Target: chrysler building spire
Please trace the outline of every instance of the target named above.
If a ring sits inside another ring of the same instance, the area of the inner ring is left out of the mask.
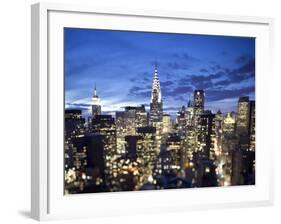
[[[162,120],[163,112],[162,97],[161,93],[160,82],[158,74],[157,64],[155,64],[154,75],[152,85],[151,99],[150,108],[150,124],[152,124],[156,122],[161,122]]]
[[[153,101],[157,101],[158,103],[162,102],[162,98],[160,84],[159,75],[158,77],[157,62],[155,65],[154,76],[152,85],[151,102],[152,103]]]

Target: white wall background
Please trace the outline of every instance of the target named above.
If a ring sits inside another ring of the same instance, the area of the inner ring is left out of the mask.
[[[35,222],[29,218],[30,198],[30,5],[37,1],[27,0],[2,0],[0,8],[0,124],[0,215],[0,223],[30,223]],[[281,134],[277,124],[281,125],[280,120],[280,107],[281,103],[279,90],[281,86],[280,74],[281,70],[279,66],[280,60],[281,20],[281,6],[278,0],[234,0],[230,1],[224,0],[174,0],[170,1],[160,0],[105,0],[101,1],[93,0],[80,0],[79,4],[93,4],[98,6],[145,9],[179,10],[184,11],[216,13],[275,17],[276,21],[275,28],[275,78],[272,83],[275,91],[276,108],[272,109],[273,114],[277,116],[275,127],[268,131],[273,133],[276,146],[277,140]],[[178,222],[185,223],[228,223],[281,223],[281,199],[280,194],[281,190],[281,166],[279,162],[281,158],[280,147],[275,147],[275,206],[269,207],[200,211],[191,212],[128,217],[102,218],[95,220],[82,220],[81,223],[148,223],[174,223]],[[74,3],[79,2],[74,0],[64,1],[59,0],[55,2],[69,2]],[[76,223],[77,220],[60,222],[58,223]]]

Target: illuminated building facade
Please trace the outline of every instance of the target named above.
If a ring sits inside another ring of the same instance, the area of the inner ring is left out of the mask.
[[[129,135],[135,135],[136,133],[135,113],[135,111],[132,111],[128,110],[126,111],[116,112],[116,132],[117,146],[117,150],[120,154],[124,154],[125,152],[125,137]]]
[[[186,126],[189,127],[193,127],[194,125],[194,107],[191,101],[189,100],[188,104],[187,105],[186,112],[185,110]]]
[[[143,176],[142,180],[140,181],[143,183],[148,180],[148,179],[150,175],[151,177],[153,168],[154,162],[159,152],[158,151],[156,144],[157,144],[156,133],[156,128],[154,127],[149,126],[147,127],[141,127],[137,129],[137,133],[140,137],[138,141],[137,142],[137,149],[136,147],[137,158],[139,158],[141,165],[140,165],[142,170]]]
[[[159,77],[157,67],[156,65],[155,68],[152,86],[151,98],[150,107],[149,122],[151,126],[155,126],[155,123],[162,122],[163,110],[163,106],[161,90]]]
[[[110,115],[96,115],[92,120],[92,133],[95,134],[103,135],[104,136],[104,140],[105,170],[105,178],[106,182],[109,186],[114,186],[116,184],[117,186],[116,180],[114,180],[114,175],[113,175],[116,171],[117,168],[116,161],[119,155],[118,154],[116,144],[116,126],[114,118]],[[116,188],[112,187],[113,192]]]
[[[200,121],[200,117],[204,110],[205,97],[205,93],[204,90],[195,90],[194,93],[194,122],[194,126],[196,127],[198,126]]]
[[[177,132],[180,136],[184,136],[186,132],[186,125],[187,127],[186,120],[187,122],[186,115],[186,110],[185,106],[182,106],[181,111],[180,109],[177,113],[176,121],[177,127]]]
[[[242,135],[247,136],[249,133],[249,121],[250,111],[250,104],[249,97],[240,97],[238,103],[238,109],[237,124],[236,131],[238,135]]]
[[[172,132],[172,120],[170,115],[168,114],[164,114],[163,117],[163,134],[167,134]]]
[[[176,114],[164,114],[162,96],[157,68],[155,67],[152,89],[149,115],[146,111],[145,105],[124,107],[122,111],[116,111],[114,115],[101,114],[101,104],[95,88],[91,106],[92,114],[87,125],[80,109],[65,109],[65,194],[80,193],[126,191],[161,189],[239,185],[255,184],[255,101],[250,101],[249,97],[240,97],[238,102],[237,113],[233,112],[223,113],[219,110],[216,114],[209,110],[205,110],[205,90],[195,90],[193,100],[182,106]]]
[[[158,153],[160,152],[160,148],[162,140],[163,122],[163,106],[161,90],[159,77],[158,73],[157,66],[155,66],[154,76],[153,78],[151,96],[150,108],[149,119],[149,125],[156,128],[156,136],[155,134],[156,141],[156,146],[155,146]]]
[[[180,170],[181,166],[182,158],[182,151],[181,138],[176,134],[170,134],[167,139],[166,144],[167,151],[169,151],[172,159],[172,164],[171,164],[173,169]]]
[[[210,112],[212,111],[205,111],[203,112],[205,113],[201,114],[200,118],[199,140],[198,138],[199,146],[199,151],[203,152],[205,154],[206,158],[213,159],[214,159],[215,155],[214,154],[214,143],[216,135],[215,134],[215,115]]]
[[[228,112],[230,113],[227,113],[226,117],[224,117],[223,122],[223,133],[224,135],[228,135],[231,136],[235,134],[235,130],[236,122],[235,115],[236,114]]]
[[[250,151],[255,151],[255,113],[256,115],[255,108],[255,101],[250,101],[250,122],[249,127],[250,143]]]
[[[101,115],[101,101],[98,95],[97,94],[96,86],[95,85],[94,93],[92,99],[92,118],[93,118],[97,115]]]
[[[78,109],[65,109],[65,128],[64,132],[65,140],[64,148],[65,158],[65,181],[69,184],[70,188],[66,190],[70,190],[71,186],[75,183],[80,184],[77,181],[77,179],[81,178],[81,173],[85,168],[87,164],[86,157],[86,147],[78,147],[75,144],[75,139],[83,137],[85,133],[85,120],[82,116],[82,111]]]
[[[73,137],[83,134],[85,131],[84,124],[85,126],[85,120],[82,116],[82,111],[78,109],[66,109],[65,112],[65,135],[66,139],[70,139]]]

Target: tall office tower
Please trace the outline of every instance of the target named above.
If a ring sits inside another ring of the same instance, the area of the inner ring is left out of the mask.
[[[125,143],[125,137],[128,136],[132,136],[136,134],[136,129],[139,127],[145,127],[148,125],[147,122],[147,114],[145,110],[145,106],[143,104],[142,106],[136,107],[129,106],[125,107],[125,111],[121,111],[116,112],[116,121],[117,141],[117,151],[120,153],[124,154],[126,150]]]
[[[92,132],[95,134],[103,135],[104,137],[104,144],[105,166],[105,177],[106,181],[109,186],[112,186],[111,190],[115,191],[114,190],[115,182],[113,174],[117,172],[116,169],[117,169],[116,160],[120,155],[118,155],[116,147],[116,127],[114,119],[111,115],[96,115],[92,120]]]
[[[171,116],[168,114],[164,114],[163,117],[163,134],[167,134],[172,132],[172,123]]]
[[[137,133],[140,137],[137,142],[137,148],[136,154],[137,152],[137,158],[139,158],[142,171],[143,175],[143,180],[142,178],[141,183],[143,183],[147,182],[149,177],[152,175],[152,171],[154,163],[155,160],[159,152],[157,151],[156,144],[156,128],[154,127],[149,126],[147,127],[141,127],[137,129]]]
[[[214,151],[215,131],[215,115],[210,112],[212,111],[205,111],[203,112],[205,113],[201,114],[199,124],[200,127],[199,132],[199,136],[198,140],[199,144],[199,151],[202,151],[206,157],[206,158],[213,159],[214,159]]]
[[[193,153],[197,151],[197,138],[196,132],[195,132],[193,127],[189,126],[188,125],[186,135],[184,139],[181,141],[183,141],[182,148],[182,166],[184,167],[186,163],[189,163],[193,158]]]
[[[195,90],[194,93],[194,125],[197,130],[199,123],[200,119],[200,115],[202,114],[204,110],[205,94],[203,90]]]
[[[180,170],[182,162],[182,155],[181,138],[176,134],[170,134],[167,139],[166,144],[167,151],[169,151],[171,155],[172,159],[172,168],[175,170]]]
[[[163,110],[163,105],[161,92],[159,76],[158,75],[157,67],[155,65],[155,69],[154,76],[152,86],[151,100],[150,107],[150,114],[149,121],[151,126],[155,126],[155,123],[160,122],[162,122]]]
[[[216,133],[220,132],[220,133],[222,132],[223,118],[224,118],[222,112],[219,110],[218,110],[215,116],[215,121]]]
[[[182,107],[177,113],[176,121],[177,129],[178,134],[182,137],[184,137],[186,132],[186,110],[185,106],[182,106]]]
[[[249,126],[250,142],[250,148],[249,146],[250,151],[255,151],[255,101],[250,101],[250,122]]]
[[[82,157],[80,158],[77,153],[79,153],[73,145],[73,139],[79,136],[81,136],[85,134],[85,120],[82,116],[82,111],[77,109],[66,109],[65,112],[65,129],[64,133],[65,137],[64,147],[65,157],[65,170],[67,171],[72,168],[76,166],[76,168],[81,167],[79,163],[83,164],[85,162],[81,161],[84,160]]]
[[[97,134],[88,134],[90,135],[80,136],[73,139],[73,145],[76,150],[76,153],[74,157],[76,160],[76,166],[75,165],[76,170],[77,182],[67,187],[68,191],[77,191],[83,193],[89,193],[106,191],[105,186],[104,170],[105,166],[104,144],[105,136]],[[78,188],[74,186],[79,186]],[[77,167],[78,165],[81,167]]]
[[[96,87],[95,85],[94,94],[92,98],[92,117],[93,119],[96,115],[100,115],[101,113],[101,102],[99,96],[98,97]]]
[[[78,109],[66,109],[65,112],[65,139],[67,140],[78,135],[80,135],[84,133],[84,130],[85,120],[82,116],[82,111]]]
[[[206,158],[204,153],[200,152],[196,152],[195,154],[194,152],[194,157],[193,159],[195,171],[194,176],[194,181],[193,186],[196,187],[207,187],[216,186],[218,185],[216,171],[217,166],[216,168],[214,161],[209,159],[210,158]]]
[[[226,136],[233,136],[235,133],[235,126],[236,124],[235,115],[232,111],[231,113],[227,113],[226,117],[224,117],[222,127],[223,131],[223,135]]]
[[[255,152],[253,151],[244,150],[243,148],[238,148],[232,152],[232,170],[231,181],[231,185],[251,185],[255,184]]]
[[[193,126],[193,120],[194,112],[194,108],[192,103],[189,99],[185,113],[186,122],[186,126],[189,127]]]
[[[243,152],[241,150],[237,149],[232,152],[232,166],[231,181],[231,185],[239,185],[243,184],[244,180],[243,179]]]
[[[146,127],[148,124],[147,115],[144,104],[140,106],[135,106],[137,107],[129,106],[125,107],[125,112],[132,114],[134,114],[135,122],[135,128],[142,127]]]
[[[128,109],[124,111],[119,112],[121,111],[116,112],[116,130],[117,148],[117,152],[120,154],[124,154],[126,153],[125,146],[125,136],[131,135],[135,135],[136,134],[135,115],[135,110],[128,110]]]
[[[182,140],[182,167],[185,168],[190,168],[189,164],[192,160],[193,154],[194,151],[195,153],[196,145],[196,138],[194,126],[194,109],[193,104],[191,100],[189,100],[185,113],[186,130],[184,138]]]
[[[237,121],[236,132],[238,136],[248,136],[249,134],[249,125],[250,119],[249,121],[250,113],[250,104],[249,97],[240,97],[238,103],[238,112]]]
[[[222,149],[221,147],[222,145],[222,130],[223,120],[224,118],[222,113],[219,109],[215,116],[215,132],[216,136],[215,149],[217,154],[220,154]]]
[[[151,100],[150,107],[149,121],[149,125],[156,128],[156,142],[155,146],[158,153],[160,152],[160,148],[162,140],[162,136],[163,122],[162,124],[163,116],[163,105],[161,92],[159,76],[158,75],[157,66],[155,66],[155,70],[154,75],[152,86]]]
[[[136,113],[135,118],[136,128],[141,127],[146,127],[148,124],[148,120],[147,113],[145,109],[145,107],[146,106],[142,105],[138,107],[136,107],[135,112]]]
[[[172,170],[172,159],[171,152],[167,150],[162,146],[159,154],[155,162],[154,170],[153,175],[155,176],[164,175],[162,176],[169,174]]]
[[[132,159],[135,160],[137,159],[137,143],[139,139],[140,139],[142,138],[138,135],[127,135],[129,136],[125,136],[126,146],[126,150],[127,154],[126,155]]]

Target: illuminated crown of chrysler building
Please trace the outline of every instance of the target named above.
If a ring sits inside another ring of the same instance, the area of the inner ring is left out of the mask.
[[[155,100],[160,103],[162,101],[162,97],[161,92],[159,76],[158,75],[157,64],[155,64],[155,68],[153,82],[152,87],[151,102],[153,102]]]
[[[155,65],[154,78],[153,76],[152,89],[151,97],[150,110],[150,123],[152,124],[155,122],[160,122],[162,121],[163,109],[162,97],[161,93],[160,82],[157,67],[157,65]]]

